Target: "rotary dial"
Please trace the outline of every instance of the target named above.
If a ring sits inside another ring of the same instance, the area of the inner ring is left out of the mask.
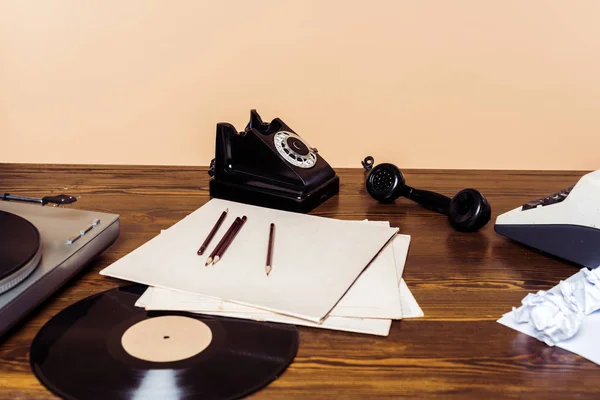
[[[297,135],[293,133],[285,131],[279,131],[274,136],[274,140],[275,146],[280,155],[288,162],[293,165],[303,168],[312,168],[316,163],[317,157],[314,151]]]

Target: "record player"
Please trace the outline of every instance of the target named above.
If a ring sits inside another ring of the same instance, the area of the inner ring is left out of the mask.
[[[119,215],[68,208],[63,205],[76,201],[74,197],[65,195],[36,199],[6,195],[0,196],[0,337],[4,336],[10,328],[57,290],[97,256],[113,243],[119,235]],[[50,207],[50,202],[64,207]]]

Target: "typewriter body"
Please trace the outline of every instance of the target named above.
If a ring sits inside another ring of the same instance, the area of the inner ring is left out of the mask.
[[[268,123],[263,122],[256,110],[251,110],[250,120],[243,132],[238,132],[231,123],[217,123],[215,154],[209,173],[212,177],[210,181],[210,196],[255,205],[297,212],[308,212],[339,192],[339,177],[319,153],[279,118],[274,119]]]
[[[499,234],[530,247],[573,263],[590,268],[597,268],[600,264],[600,170],[585,175],[574,185],[551,194],[543,198],[534,200],[497,217],[495,224],[495,231]]]

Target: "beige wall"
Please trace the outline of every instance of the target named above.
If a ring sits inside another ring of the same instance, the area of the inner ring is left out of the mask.
[[[365,155],[373,155],[377,162],[390,161],[406,168],[599,169],[600,141],[600,1],[426,1],[316,1],[100,0],[46,1],[0,0],[0,161],[19,162],[207,165],[213,155],[215,122],[228,121],[243,129],[251,108],[257,108],[265,120],[278,116],[309,141],[335,167],[358,166]]]

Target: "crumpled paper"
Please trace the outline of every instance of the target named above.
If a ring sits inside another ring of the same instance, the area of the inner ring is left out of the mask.
[[[540,291],[534,294],[528,294],[522,301],[522,306],[518,308],[513,307],[513,315],[517,323],[529,323],[535,330],[534,334],[538,340],[542,341],[549,346],[553,346],[557,343],[573,337],[580,328],[584,314],[583,309],[575,294],[575,291],[577,287],[566,281],[561,281],[559,285],[559,293]]]
[[[581,269],[584,277],[583,281],[584,297],[585,304],[584,311],[585,315],[588,315],[600,309],[600,267],[589,271],[586,267]]]
[[[581,269],[566,280],[571,286],[572,292],[566,287],[561,287],[560,283],[547,291],[561,298],[566,294],[566,300],[564,305],[567,315],[572,311],[567,304],[572,301],[573,295],[577,300],[580,312],[583,316],[578,330],[572,329],[570,333],[568,328],[559,329],[562,333],[562,337],[555,337],[549,344],[556,343],[554,347],[560,348],[582,357],[600,366],[600,346],[598,346],[598,334],[600,330],[600,309],[598,309],[598,278],[600,278],[600,266],[594,270],[594,275],[590,275],[588,268]],[[516,310],[505,313],[497,322],[521,333],[537,339],[543,336],[531,321],[531,306],[527,309],[524,305],[518,309],[519,318],[515,316]],[[545,298],[544,291],[536,297],[530,297],[523,302],[544,304],[550,300]],[[519,324],[518,319],[525,321]],[[571,318],[579,318],[572,315]],[[555,323],[556,327],[561,324]],[[572,326],[577,327],[575,322]],[[560,317],[569,319],[564,316]]]

